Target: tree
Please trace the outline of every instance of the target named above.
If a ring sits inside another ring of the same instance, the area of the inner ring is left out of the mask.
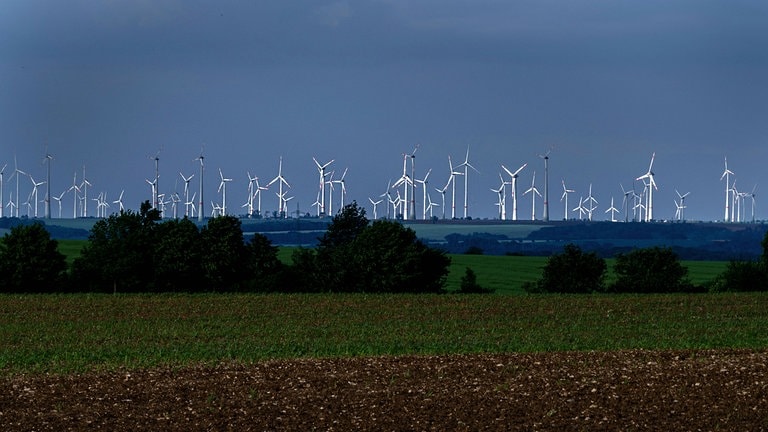
[[[464,294],[484,294],[491,293],[494,291],[492,289],[484,288],[477,283],[477,278],[475,272],[470,268],[466,266],[465,275],[461,278],[460,285],[460,290],[457,292]]]
[[[332,221],[327,230],[319,240],[318,249],[325,249],[337,247],[349,244],[368,227],[369,221],[366,216],[365,209],[357,205],[356,200],[345,206],[341,209],[337,215],[333,217]]]
[[[543,270],[542,278],[534,284],[526,285],[526,291],[536,293],[585,293],[600,292],[604,290],[604,281],[607,268],[605,261],[594,253],[585,253],[577,246],[573,244],[568,244],[564,248],[562,253],[550,256]]]
[[[155,291],[183,291],[192,292],[204,289],[202,282],[201,259],[201,238],[200,233],[195,223],[186,218],[180,219],[172,219],[159,224],[156,229],[151,243],[154,247],[153,254],[153,265],[155,273],[153,284]]]
[[[92,228],[88,244],[82,249],[81,254],[73,263],[72,272],[73,282],[77,290],[93,290],[107,292],[144,292],[150,290],[155,275],[153,245],[155,227],[160,218],[160,211],[151,208],[149,201],[145,201],[141,204],[139,213],[135,213],[130,210],[111,215],[106,219],[99,220]]]
[[[247,267],[247,278],[252,290],[265,291],[274,291],[279,287],[280,277],[283,271],[283,266],[277,255],[278,251],[278,247],[274,246],[266,236],[256,233],[246,245]]]
[[[206,226],[201,229],[201,238],[202,248],[201,267],[209,288],[215,291],[236,291],[240,289],[246,274],[246,250],[240,220],[232,216],[219,216],[209,220]]]
[[[50,238],[50,234],[40,222],[29,225],[19,225],[11,228],[10,233],[5,234],[0,245],[0,289],[5,293],[26,292],[54,292],[62,289],[61,285],[65,279],[65,273],[67,266],[65,257],[58,249],[58,242]]]
[[[677,256],[671,248],[653,247],[636,249],[626,254],[619,254],[616,258],[614,269],[617,279],[612,287],[613,291],[623,293],[666,293],[691,291],[693,287],[687,279],[688,269],[682,266]]]
[[[717,277],[711,287],[711,291],[716,292],[737,292],[764,291],[768,290],[768,276],[762,263],[758,261],[730,261],[724,272]]]

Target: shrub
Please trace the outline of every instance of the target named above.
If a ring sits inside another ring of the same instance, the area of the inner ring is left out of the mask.
[[[604,281],[607,268],[605,261],[594,253],[585,253],[577,245],[567,244],[564,248],[562,253],[550,256],[543,270],[541,279],[535,283],[525,284],[524,289],[531,293],[584,293],[599,292],[604,290]]]
[[[65,256],[58,251],[58,242],[50,238],[50,234],[40,222],[29,225],[20,225],[13,227],[0,243],[0,291],[8,293],[31,292],[53,292],[61,290],[61,285],[64,281],[67,266]]]
[[[725,271],[716,278],[710,290],[714,292],[735,292],[764,291],[768,289],[768,278],[764,267],[761,262],[753,261],[730,261]]]
[[[461,279],[460,284],[460,288],[458,292],[464,294],[485,294],[492,293],[494,289],[484,288],[477,283],[477,278],[475,272],[471,268],[467,267],[465,271],[465,275]]]
[[[654,247],[637,249],[625,254],[617,255],[614,269],[617,279],[611,288],[612,291],[620,293],[662,293],[689,292],[695,289],[687,279],[688,269],[682,266],[675,252],[671,248]]]

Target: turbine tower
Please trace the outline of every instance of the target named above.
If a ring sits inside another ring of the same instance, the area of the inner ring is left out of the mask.
[[[678,208],[679,214],[678,220],[679,220],[685,221],[684,210],[686,207],[684,203],[685,198],[691,193],[689,192],[684,193],[686,194],[680,194],[676,189],[675,191],[678,196],[680,200],[680,204]]]
[[[524,192],[523,195],[530,193],[531,193],[532,197],[532,211],[531,220],[534,221],[535,219],[535,209],[536,195],[542,196],[538,190],[535,186],[535,182],[536,174],[534,170],[533,174],[531,187]]]
[[[193,160],[199,160],[200,164],[200,168],[199,175],[200,178],[199,183],[199,193],[198,212],[198,222],[202,222],[204,218],[204,208],[203,191],[204,181],[203,183],[204,164],[203,147],[201,147],[201,151],[199,157]]]
[[[408,210],[409,214],[407,218],[410,219],[416,219],[415,212],[415,184],[412,180],[410,183],[411,191],[411,198],[410,207]],[[415,181],[415,154],[419,147],[419,144],[417,144],[411,154],[407,155],[411,160],[411,174],[410,179]],[[405,187],[407,188],[407,184]]]
[[[652,170],[653,163],[655,158],[655,151],[652,155],[649,167],[647,172],[641,176],[635,179],[640,180],[648,179],[648,191],[646,211],[646,215],[645,219],[649,222],[653,220],[653,189],[658,189],[655,182],[654,178],[654,174]]]
[[[160,150],[158,150],[154,157],[150,157],[151,160],[154,160],[155,164],[155,174],[153,198],[152,209],[158,209],[159,207],[158,197],[159,187],[158,181],[159,179],[159,156]]]
[[[549,209],[548,178],[548,167],[549,155],[551,151],[551,147],[544,155],[540,155],[538,156],[544,160],[544,180],[543,211],[542,220],[548,223],[549,219]]]
[[[45,218],[47,219],[51,218],[51,210],[50,206],[51,194],[51,187],[50,183],[51,179],[51,164],[53,157],[47,150],[47,144],[46,146],[46,153],[43,162],[47,164],[47,176],[46,185],[45,208]]]
[[[318,217],[326,215],[325,184],[325,178],[327,175],[326,168],[334,162],[334,158],[324,164],[320,164],[315,157],[312,158],[316,165],[319,173],[319,188],[320,196],[317,214]]]
[[[290,185],[285,179],[282,175],[282,155],[279,159],[279,164],[278,175],[271,181],[267,185],[267,187],[278,181],[279,192],[277,193],[278,199],[278,214],[280,218],[288,217],[283,207],[284,203],[284,198],[283,185],[284,185],[290,188]]]
[[[512,190],[513,205],[512,220],[517,221],[517,179],[520,172],[528,165],[525,162],[516,172],[512,172],[503,165],[501,165],[502,169],[508,173],[512,178],[511,183],[513,191]]]
[[[569,193],[573,193],[576,191],[571,189],[567,189],[563,178],[562,180],[563,193],[560,200],[561,201],[565,201],[564,204],[564,220],[568,220],[568,195]]]
[[[721,182],[724,178],[726,180],[725,197],[725,210],[724,221],[729,223],[730,219],[730,210],[729,206],[730,204],[730,194],[731,190],[730,181],[730,175],[734,175],[734,173],[728,169],[727,161],[727,157],[724,158],[725,165],[725,169],[721,177]]]
[[[4,171],[7,166],[7,164],[5,164],[0,171],[0,218],[4,217],[4,213],[3,211],[4,207],[3,202],[4,204],[3,193],[3,181]]]
[[[469,146],[466,153],[465,161],[457,167],[464,167],[464,209],[463,218],[466,219],[468,218],[468,168],[472,168],[474,170],[479,173],[477,169],[469,163],[468,157],[469,151]]]

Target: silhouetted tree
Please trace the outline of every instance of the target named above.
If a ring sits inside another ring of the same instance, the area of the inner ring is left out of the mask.
[[[202,249],[201,264],[203,273],[207,282],[207,288],[214,291],[236,291],[242,289],[241,284],[245,279],[247,267],[246,250],[240,220],[232,216],[220,216],[208,220],[208,224],[201,229],[201,237]]]
[[[600,292],[604,290],[604,281],[607,268],[606,261],[593,252],[585,253],[577,245],[569,244],[564,247],[563,252],[549,257],[542,273],[542,278],[535,283],[526,285],[526,291],[534,293],[585,293]]]
[[[718,276],[714,281],[711,288],[711,292],[737,292],[764,291],[768,290],[768,276],[762,263],[758,261],[730,261],[727,266],[725,271]]]
[[[670,248],[653,247],[636,249],[626,254],[617,255],[614,267],[614,272],[618,278],[612,287],[612,291],[622,293],[664,293],[693,291],[693,287],[687,279],[688,269],[682,266],[675,252]]]
[[[484,288],[477,282],[477,278],[475,272],[470,268],[466,266],[465,275],[461,279],[460,284],[460,288],[458,292],[464,294],[486,294],[494,292],[492,289]]]
[[[277,255],[278,251],[278,247],[274,246],[266,236],[256,233],[246,245],[246,262],[247,268],[246,273],[246,277],[251,290],[261,291],[265,292],[277,290],[282,282],[283,266]]]
[[[155,272],[155,278],[153,282],[154,290],[160,291],[192,292],[206,290],[202,279],[201,260],[201,235],[195,223],[186,218],[180,219],[171,219],[157,225],[154,234],[154,238],[151,243],[154,247],[153,254],[153,265]]]
[[[62,290],[67,266],[65,256],[58,251],[58,242],[50,238],[50,234],[41,223],[37,222],[30,225],[19,225],[12,228],[9,233],[5,234],[0,245],[0,292],[12,293],[25,292],[54,292]]]

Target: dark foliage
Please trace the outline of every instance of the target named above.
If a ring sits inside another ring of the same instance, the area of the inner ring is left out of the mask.
[[[40,293],[61,291],[65,280],[66,263],[65,256],[58,251],[58,242],[53,239],[41,223],[35,223],[30,225],[18,225],[12,228],[9,233],[5,235],[0,243],[0,292],[10,293],[27,292],[35,292]]]
[[[247,263],[246,261],[247,283],[250,291],[270,292],[278,290],[284,270],[283,266],[277,255],[278,251],[278,247],[273,245],[266,236],[256,233],[246,245],[246,251]]]
[[[716,278],[710,289],[713,292],[737,292],[764,291],[768,290],[768,277],[762,262],[754,261],[730,261],[725,271]]]
[[[202,282],[201,260],[202,256],[200,232],[195,224],[187,218],[183,219],[174,219],[158,224],[155,233],[153,256],[155,273],[154,290],[163,292],[167,291],[188,292],[204,291],[206,286]]]
[[[108,292],[145,292],[151,289],[155,273],[152,248],[156,223],[161,219],[159,211],[151,208],[148,200],[141,204],[139,213],[124,211],[97,222],[92,228],[88,243],[81,252],[81,256],[74,261],[72,269],[72,277],[77,290]]]
[[[317,292],[442,292],[450,261],[444,252],[428,247],[417,239],[415,232],[396,222],[379,220],[369,225],[364,209],[353,203],[344,207],[334,219],[315,251],[300,249],[293,254],[293,267],[290,272],[288,290]]]
[[[687,279],[688,268],[683,267],[674,251],[669,248],[654,247],[637,249],[625,254],[619,254],[616,258],[614,269],[617,279],[610,291],[621,293],[662,293],[691,292],[696,290]]]
[[[604,291],[604,281],[607,268],[605,261],[594,253],[585,253],[576,245],[570,244],[565,246],[562,253],[550,256],[543,270],[542,278],[534,284],[528,284],[523,288],[532,293],[588,293]]]
[[[201,260],[203,273],[209,289],[215,291],[236,291],[241,289],[241,285],[247,274],[247,252],[239,219],[232,216],[220,216],[209,220],[206,226],[201,229],[201,238],[204,249]]]
[[[477,282],[477,278],[475,272],[471,268],[467,267],[465,271],[465,275],[461,279],[460,284],[460,288],[458,292],[462,294],[488,294],[493,292],[494,289],[484,288]]]

